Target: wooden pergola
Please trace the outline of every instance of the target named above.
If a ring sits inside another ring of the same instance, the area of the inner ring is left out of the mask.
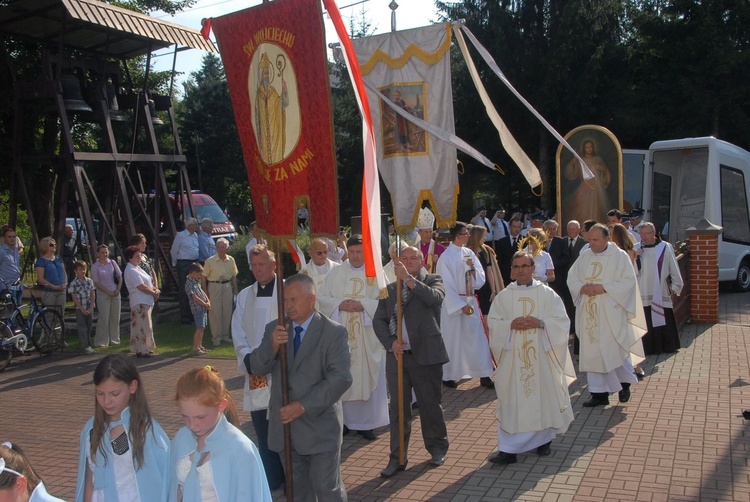
[[[116,254],[136,232],[144,233],[154,245],[153,253],[168,274],[163,279],[175,279],[167,246],[159,246],[160,239],[170,244],[177,231],[164,169],[176,169],[179,174],[177,197],[190,192],[190,185],[170,95],[158,95],[145,87],[134,89],[125,61],[146,55],[147,81],[152,51],[174,46],[175,53],[191,48],[217,52],[213,42],[204,39],[198,31],[94,0],[15,0],[0,8],[0,32],[6,36],[37,44],[44,50],[39,78],[31,82],[16,82],[14,96],[15,110],[12,160],[10,224],[16,225],[18,203],[22,201],[27,210],[36,248],[40,237],[32,209],[30,181],[25,174],[30,166],[50,166],[62,180],[60,206],[56,208],[55,235],[61,239],[67,216],[81,215],[90,262],[94,260],[98,243],[113,244]],[[38,151],[30,138],[24,136],[26,121],[37,120],[41,113],[56,117],[58,144],[53,153]],[[85,152],[74,141],[74,128],[82,124],[97,131],[95,147]],[[173,144],[170,152],[160,152],[157,138],[171,133]],[[86,96],[71,97],[77,83],[87,90]],[[98,230],[94,224],[94,211],[102,222]],[[72,193],[77,207],[71,208],[68,202]],[[112,110],[115,99],[120,111]],[[91,173],[96,173],[96,183],[92,183]],[[192,199],[188,197],[191,212]]]

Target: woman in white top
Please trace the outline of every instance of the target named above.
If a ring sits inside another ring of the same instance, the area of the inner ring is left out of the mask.
[[[140,267],[142,252],[135,246],[130,246],[124,250],[124,257],[127,262],[123,275],[129,293],[131,313],[130,351],[135,352],[138,357],[152,357],[156,348],[153,333],[153,329],[151,316],[154,303],[159,296],[160,290],[153,284],[151,276]]]

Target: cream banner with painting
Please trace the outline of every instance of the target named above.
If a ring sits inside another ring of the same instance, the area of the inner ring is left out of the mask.
[[[368,90],[372,119],[376,137],[379,170],[391,195],[394,211],[394,224],[400,232],[414,229],[423,201],[428,200],[436,214],[439,227],[449,226],[456,220],[456,199],[458,192],[458,175],[456,165],[456,147],[435,138],[391,109],[372,91]],[[407,113],[454,134],[454,126],[449,51],[451,43],[451,27],[448,23],[352,40],[364,80]]]

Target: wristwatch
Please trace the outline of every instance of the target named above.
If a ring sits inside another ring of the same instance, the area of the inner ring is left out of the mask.
[[[543,329],[545,328],[545,324],[543,320],[541,319],[539,319],[540,324],[539,329]]]

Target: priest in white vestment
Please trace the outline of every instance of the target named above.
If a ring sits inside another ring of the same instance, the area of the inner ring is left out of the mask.
[[[441,310],[441,329],[450,361],[442,367],[445,386],[456,388],[458,380],[480,377],[482,386],[492,388],[493,384],[490,378],[494,370],[489,344],[480,316],[480,310],[473,292],[485,284],[485,274],[476,255],[466,247],[469,237],[469,229],[465,223],[457,222],[455,227],[451,229],[452,242],[437,262],[436,273],[444,279],[445,295]],[[467,290],[467,271],[470,283]]]
[[[358,431],[367,439],[376,439],[372,430],[389,424],[385,370],[385,351],[372,328],[372,321],[379,302],[379,291],[376,283],[369,286],[364,269],[364,254],[361,235],[353,235],[347,243],[348,260],[331,270],[326,277],[317,297],[322,312],[331,319],[343,325],[348,330],[351,361],[352,385],[342,397],[344,420],[344,424],[348,429]]]
[[[638,382],[632,366],[645,360],[641,339],[646,332],[646,322],[634,269],[627,253],[609,241],[609,232],[606,226],[597,223],[587,233],[590,248],[582,252],[569,271],[568,285],[576,307],[576,327],[580,341],[580,355],[579,370],[587,373],[588,389],[592,396],[583,406],[590,407],[609,404],[609,394],[619,392],[619,402],[627,402],[630,397],[630,386]]]
[[[333,268],[340,264],[328,258],[328,244],[323,238],[312,238],[310,242],[307,252],[311,259],[299,272],[311,277],[315,284],[316,295],[320,291],[326,276]],[[316,298],[316,309],[319,309],[319,304]]]
[[[569,322],[562,299],[549,287],[533,278],[534,258],[528,253],[522,251],[515,254],[512,261],[512,274],[515,280],[495,297],[489,312],[489,323],[492,350],[497,358],[495,385],[497,395],[498,441],[498,454],[490,459],[491,462],[505,464],[516,463],[516,454],[536,448],[537,454],[544,456],[551,454],[550,444],[556,435],[565,433],[574,417],[567,388],[576,378],[568,346]]]
[[[645,222],[640,229],[641,241],[636,247],[636,271],[648,329],[647,333],[643,338],[644,351],[646,355],[676,352],[680,347],[679,332],[673,310],[672,294],[679,295],[684,286],[674,251],[670,243],[657,239],[655,227],[651,222]]]
[[[247,251],[256,280],[252,285],[242,290],[237,296],[236,305],[231,322],[231,332],[238,362],[238,371],[244,375],[243,410],[250,411],[257,438],[257,444],[270,489],[275,491],[286,481],[281,459],[278,453],[268,448],[268,411],[270,396],[271,375],[254,373],[250,363],[250,354],[261,344],[267,323],[278,320],[278,311],[275,276],[275,254],[263,244],[257,244]]]

